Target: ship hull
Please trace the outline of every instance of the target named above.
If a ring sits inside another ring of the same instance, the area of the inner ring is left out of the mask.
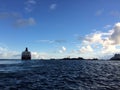
[[[21,60],[31,60],[31,57],[22,57]]]

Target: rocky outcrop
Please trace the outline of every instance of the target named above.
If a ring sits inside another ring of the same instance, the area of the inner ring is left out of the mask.
[[[116,54],[109,60],[120,60],[120,54]]]

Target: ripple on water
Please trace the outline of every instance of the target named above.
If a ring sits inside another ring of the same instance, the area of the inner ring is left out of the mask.
[[[42,61],[32,61],[24,62],[20,61],[10,62],[1,62],[0,67],[0,90],[5,90],[3,89],[9,90],[9,89],[13,90],[13,89],[28,90],[36,89],[39,90],[119,90],[120,86],[120,62],[104,61],[44,61],[40,60]]]

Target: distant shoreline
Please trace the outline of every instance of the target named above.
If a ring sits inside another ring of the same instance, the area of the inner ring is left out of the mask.
[[[7,60],[18,60],[25,61],[29,61],[33,60],[31,61],[36,60],[42,60],[46,61],[49,60],[50,62],[50,60],[54,61],[52,60],[58,61],[62,60],[67,61],[120,61],[120,59],[113,59],[115,60],[109,59],[74,59],[70,58],[72,59],[35,59],[27,60],[15,59],[0,59],[0,61]]]
[[[49,60],[53,60],[58,61],[56,60],[61,60],[70,61],[68,60],[74,61],[78,61],[76,60],[81,61],[113,61],[115,60],[111,60],[107,59],[109,60],[104,59],[100,59],[96,60],[92,59],[35,59],[27,60],[15,59],[0,59],[1,60],[18,60],[25,61],[38,60],[47,60],[45,61]]]

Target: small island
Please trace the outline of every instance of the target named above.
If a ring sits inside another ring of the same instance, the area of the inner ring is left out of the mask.
[[[85,59],[81,57],[76,58],[72,58],[69,57],[61,59],[59,60],[63,60],[85,60]]]
[[[120,54],[116,54],[109,60],[120,60]]]
[[[71,58],[70,59],[70,55],[69,57],[58,59],[52,58],[49,60],[100,60],[98,58],[88,59],[84,59],[83,57]]]

